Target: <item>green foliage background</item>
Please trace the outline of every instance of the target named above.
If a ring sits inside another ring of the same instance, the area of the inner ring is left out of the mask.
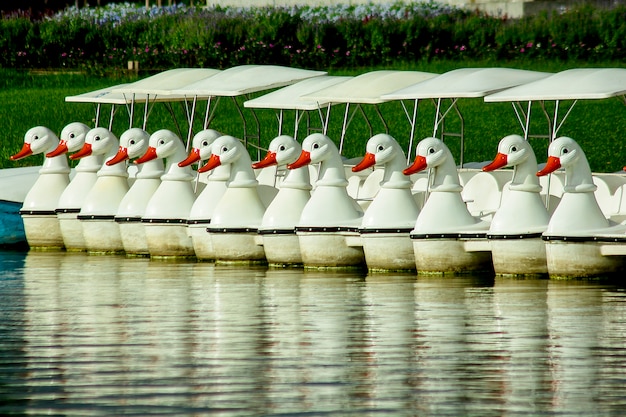
[[[0,167],[39,164],[40,160],[31,157],[14,163],[7,159],[20,148],[24,133],[34,125],[46,125],[58,133],[68,123],[79,120],[93,125],[95,110],[92,105],[65,103],[66,96],[134,80],[166,69],[182,67],[209,67],[222,69],[241,64],[274,64],[326,70],[332,75],[355,75],[378,69],[418,70],[439,73],[462,67],[509,67],[554,72],[577,67],[624,67],[626,35],[626,7],[619,6],[609,10],[582,5],[563,13],[546,12],[521,19],[509,19],[428,3],[393,3],[382,8],[343,6],[332,9],[322,7],[235,9],[222,8],[204,9],[179,7],[148,10],[138,9],[70,9],[52,17],[37,21],[22,17],[0,19],[0,130],[4,138],[0,152]],[[620,170],[626,163],[626,147],[622,144],[626,123],[624,104],[614,99],[578,103],[560,133],[574,138],[582,144],[595,171],[608,172]],[[484,161],[493,158],[498,142],[504,135],[522,132],[510,105],[489,103],[478,100],[461,100],[459,104],[465,120],[466,143],[465,161]],[[362,156],[369,135],[383,130],[371,108],[365,108],[375,124],[372,133],[361,119],[356,118],[348,132],[344,155],[348,158]],[[171,111],[156,105],[147,125],[148,132],[166,127],[187,135],[183,108],[176,106]],[[243,136],[243,123],[231,102],[223,99],[212,127],[238,137]],[[399,103],[386,103],[381,109],[387,120],[391,134],[403,144],[408,145],[409,124]],[[276,115],[268,110],[259,110],[261,146],[266,146],[277,133]],[[430,103],[422,103],[416,140],[432,134],[435,107]],[[331,115],[330,136],[339,139],[343,109],[338,106]],[[113,131],[119,136],[130,124],[121,109],[113,124]],[[531,139],[539,161],[543,161],[547,146],[545,139]],[[534,117],[533,134],[544,134],[547,130],[545,118]],[[137,60],[142,71],[138,74],[126,71],[128,60]],[[448,143],[457,159],[461,152],[456,140]],[[139,109],[132,125],[141,125]],[[252,123],[250,111],[245,109],[248,124]],[[201,117],[197,117],[194,131],[199,130]],[[293,126],[287,125],[285,132],[293,133]],[[448,128],[458,129],[453,121]],[[172,113],[180,124],[173,123]],[[307,133],[300,130],[299,139]]]

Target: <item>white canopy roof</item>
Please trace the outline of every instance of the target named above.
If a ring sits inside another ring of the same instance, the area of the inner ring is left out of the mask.
[[[447,72],[429,80],[387,94],[382,97],[388,100],[405,100],[451,98],[472,98],[483,97],[489,94],[508,88],[538,80],[549,76],[549,73],[506,68],[463,68]]]
[[[626,68],[580,68],[562,71],[540,80],[486,96],[484,101],[491,102],[535,101],[556,100],[603,99],[626,94]]]
[[[132,101],[132,97],[127,97],[121,93],[113,92],[113,90],[124,85],[117,86],[113,86],[100,89],[72,96],[65,96],[65,102],[87,103],[102,104],[110,104],[121,105],[130,104]],[[146,102],[146,95],[137,95],[135,98],[135,102]]]
[[[179,94],[174,94],[164,95],[137,93],[124,93],[119,91],[124,89],[125,84],[104,88],[72,96],[65,96],[65,102],[102,104],[125,105],[144,103],[149,100],[151,103],[158,102],[178,102],[186,100],[189,97]]]
[[[248,108],[256,108],[309,111],[318,109],[329,104],[327,101],[317,101],[303,96],[331,86],[333,86],[352,78],[347,76],[319,76],[300,81],[296,83],[248,101],[244,102],[244,106]]]
[[[380,96],[434,77],[438,74],[416,71],[382,70],[365,73],[349,79],[339,84],[305,95],[301,98],[320,102],[360,104],[379,104],[391,100]]]
[[[171,95],[173,90],[180,88],[192,83],[215,75],[221,72],[221,70],[204,68],[178,68],[169,70],[162,72],[135,82],[116,87],[113,92],[132,94],[149,94],[150,96],[159,95]]]
[[[233,97],[270,89],[286,86],[301,80],[327,74],[325,72],[270,65],[243,65],[224,70],[214,76],[192,83],[180,88],[172,90],[172,93],[193,97],[224,96]]]

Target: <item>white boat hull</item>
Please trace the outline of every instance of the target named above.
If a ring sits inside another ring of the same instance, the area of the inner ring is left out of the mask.
[[[417,272],[427,274],[459,274],[483,271],[492,271],[493,267],[490,251],[467,251],[465,248],[465,243],[468,239],[444,238],[440,239],[432,238],[427,239],[413,239],[413,246]]]
[[[255,229],[248,231],[240,231],[232,232],[226,231],[214,232],[210,232],[212,242],[215,253],[215,259],[216,263],[240,263],[244,264],[255,263],[266,263],[265,252],[263,246],[257,244],[256,238],[258,234]]]
[[[365,267],[365,256],[362,246],[348,246],[346,240],[352,237],[359,237],[358,232],[346,232],[342,231],[332,232],[304,231],[297,231],[298,235],[303,264],[307,268],[344,268]]]
[[[127,256],[149,256],[149,252],[144,223],[143,225],[140,219],[136,220],[127,219],[122,221],[116,220],[119,227],[122,244],[125,252]]]
[[[496,275],[511,276],[543,276],[548,274],[545,242],[539,237],[516,239],[490,239],[493,266]]]
[[[56,213],[46,214],[28,214],[22,213],[21,215],[24,226],[25,234],[29,247],[35,250],[62,250],[65,246],[63,237],[59,223],[58,217]]]
[[[295,233],[288,233],[278,234],[266,233],[262,235],[262,240],[265,254],[268,264],[279,266],[287,265],[294,266],[300,266],[303,264],[302,255],[300,249],[299,237]]]
[[[558,240],[549,240],[545,242],[547,259],[547,267],[550,278],[576,278],[599,277],[619,274],[623,274],[626,269],[626,257],[622,256],[604,256],[601,252],[601,246],[607,243],[601,244],[597,242],[577,242]]]
[[[158,223],[143,222],[149,253],[152,258],[191,258],[195,257],[192,241],[187,232],[187,223]]]
[[[101,219],[99,218],[80,219],[79,220],[82,224],[86,250],[91,253],[108,254],[115,254],[124,252],[119,226],[112,218]]]
[[[367,266],[370,271],[415,271],[416,264],[413,245],[408,232],[391,233],[385,232],[361,233],[361,238],[365,259]]]
[[[193,248],[196,256],[199,260],[208,261],[212,261],[216,259],[216,255],[213,246],[212,236],[207,231],[208,223],[188,223],[188,233],[192,241]]]
[[[62,236],[65,248],[68,251],[86,251],[86,244],[83,233],[83,227],[81,223],[77,218],[78,212],[80,210],[72,211],[65,210],[57,212],[57,215]]]

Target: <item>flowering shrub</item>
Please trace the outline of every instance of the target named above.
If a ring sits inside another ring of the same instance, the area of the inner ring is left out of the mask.
[[[564,12],[548,12],[520,19],[489,16],[481,13],[430,2],[351,5],[243,8],[227,7],[202,8],[179,5],[147,8],[129,4],[112,4],[99,8],[68,8],[57,14],[33,22],[25,15],[0,19],[0,66],[14,68],[68,68],[98,71],[126,67],[128,60],[138,61],[141,69],[160,69],[180,66],[221,68],[248,63],[264,63],[316,68],[367,66],[440,59],[521,60],[533,59],[558,60],[622,60],[626,55],[626,7],[622,6],[609,10],[583,5]]]

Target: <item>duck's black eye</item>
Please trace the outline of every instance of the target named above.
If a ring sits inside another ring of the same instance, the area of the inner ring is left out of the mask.
[[[516,152],[517,150],[516,146],[512,146],[514,147],[511,147],[511,152]]]
[[[208,146],[209,142],[208,144],[208,141],[204,140],[206,141],[203,141],[201,145],[204,147]]]
[[[313,145],[313,149],[317,149],[321,146],[317,143],[316,143]]]
[[[159,145],[164,145],[165,143],[165,141],[164,140],[160,140],[159,143]]]
[[[384,150],[384,146],[383,145],[379,145],[377,148],[377,152],[378,151],[380,152]]]
[[[134,145],[136,143],[135,140],[130,140],[129,144],[130,142],[130,145]]]
[[[94,139],[96,141],[100,141],[101,137],[100,139],[100,136],[95,136]]]
[[[287,148],[283,145],[280,145],[279,147],[279,151],[283,151]]]
[[[34,137],[33,135],[33,140],[38,140],[39,138],[36,134]]]
[[[429,148],[428,153],[432,154],[435,153],[435,149],[433,148]]]
[[[566,154],[570,151],[566,148],[564,148],[562,151],[563,154]]]
[[[221,153],[226,153],[228,151],[228,147],[227,146],[223,146],[221,150],[223,152]]]
[[[68,135],[70,139],[72,139],[76,137],[77,136],[73,133],[71,133]]]

